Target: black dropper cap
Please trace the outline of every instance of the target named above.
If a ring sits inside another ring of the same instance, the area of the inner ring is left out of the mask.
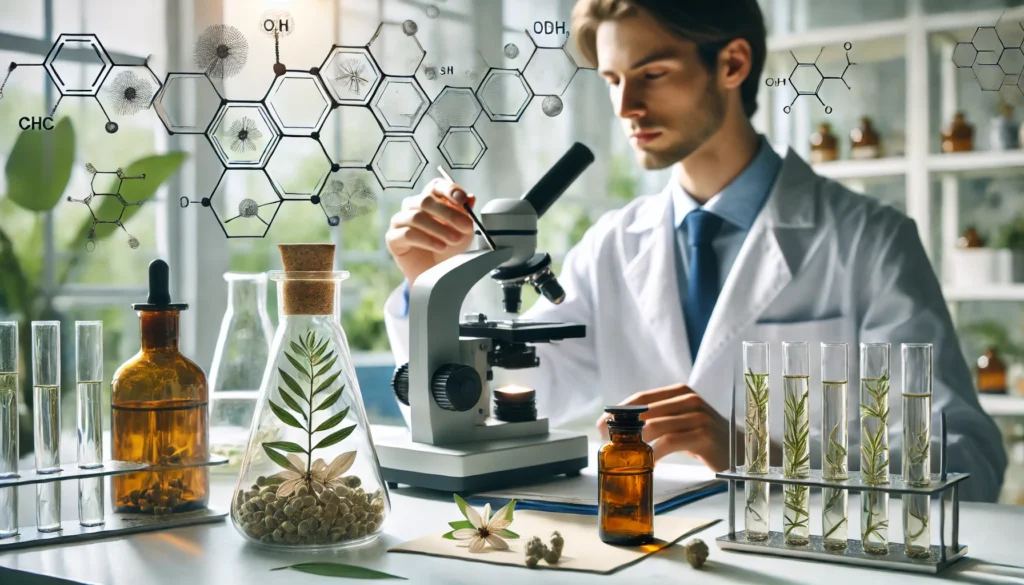
[[[646,423],[640,419],[640,415],[648,411],[648,405],[618,405],[605,407],[605,412],[613,416],[607,420],[609,428],[613,430],[622,431],[639,431]]]
[[[169,267],[167,263],[159,258],[149,264],[149,294],[146,303],[133,303],[132,309],[142,311],[180,311],[188,309],[188,305],[184,303],[171,303],[169,288]]]

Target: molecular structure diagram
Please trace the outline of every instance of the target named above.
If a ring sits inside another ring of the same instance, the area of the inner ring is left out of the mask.
[[[968,69],[972,71],[982,91],[998,91],[1005,86],[1016,86],[1024,95],[1024,47],[1024,24],[1019,22],[1000,28],[1001,16],[995,26],[977,28],[971,40],[957,43],[953,51],[952,60],[958,69]]]
[[[57,39],[42,63],[10,63],[4,80],[0,87],[0,99],[3,95],[3,89],[11,75],[19,67],[43,67],[60,94],[48,116],[52,118],[64,97],[87,97],[95,100],[106,118],[105,130],[112,135],[118,131],[120,125],[111,118],[109,111],[121,116],[129,116],[151,107],[154,97],[161,88],[160,81],[149,66],[148,59],[141,65],[120,65],[113,62],[95,34],[62,34]],[[100,67],[97,76],[76,81],[71,69],[76,61]]]
[[[792,107],[801,96],[814,96],[823,105],[826,114],[832,114],[832,107],[825,104],[819,93],[826,80],[840,80],[850,89],[849,84],[845,81],[845,76],[850,67],[857,64],[850,61],[849,52],[852,48],[852,43],[846,42],[844,46],[846,62],[841,74],[837,76],[827,76],[823,74],[817,63],[824,50],[823,46],[813,61],[809,62],[801,62],[791,50],[790,53],[796,63],[794,68],[787,78],[766,78],[767,86],[784,85],[788,82],[796,92],[791,103],[783,107],[783,112],[787,114],[791,113]]]
[[[386,188],[412,189],[428,164],[415,132],[426,117],[438,128],[436,148],[451,169],[475,169],[488,149],[477,128],[478,121],[516,123],[536,98],[544,114],[553,118],[564,110],[562,96],[581,68],[565,48],[568,35],[559,46],[540,46],[527,29],[523,40],[502,46],[499,66],[491,66],[479,50],[472,67],[457,72],[454,66],[430,62],[416,35],[420,31],[416,21],[382,22],[366,45],[334,45],[317,67],[292,70],[280,61],[280,43],[297,29],[294,17],[281,9],[270,9],[261,16],[258,30],[274,40],[275,49],[274,78],[262,100],[234,100],[223,97],[213,81],[239,74],[248,61],[249,41],[239,29],[228,25],[211,25],[199,36],[193,53],[196,70],[168,72],[162,84],[147,66],[129,66],[118,73],[96,35],[61,35],[47,59],[48,64],[69,41],[97,57],[102,73],[87,87],[62,86],[62,95],[88,95],[110,100],[115,112],[129,115],[151,106],[170,134],[203,135],[224,168],[210,195],[196,199],[180,197],[181,208],[197,204],[212,210],[226,237],[264,237],[283,203],[302,202],[320,206],[330,227],[374,211]],[[434,20],[441,12],[432,4],[425,9],[426,16]],[[336,130],[342,140],[324,140],[327,129]],[[116,133],[116,124],[110,121],[106,130]],[[130,67],[146,69],[148,77]],[[62,78],[48,69],[56,82]]]
[[[88,233],[85,247],[88,252],[94,251],[96,245],[95,238],[96,227],[100,224],[113,224],[122,229],[128,236],[128,246],[132,249],[137,249],[140,244],[139,240],[127,231],[123,223],[125,211],[129,207],[142,205],[144,201],[128,203],[120,193],[125,180],[145,180],[145,174],[133,176],[125,175],[123,169],[119,168],[115,171],[99,171],[90,163],[86,163],[86,169],[92,176],[90,184],[90,194],[81,199],[76,199],[68,195],[67,201],[82,203],[88,207],[93,218],[92,225]],[[95,181],[98,175],[115,175],[118,179],[113,193],[96,193]]]

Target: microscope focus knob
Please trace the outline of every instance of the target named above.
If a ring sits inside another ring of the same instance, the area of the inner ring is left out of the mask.
[[[476,405],[482,393],[482,381],[477,371],[472,367],[460,364],[447,364],[438,368],[433,377],[431,389],[436,402],[442,409],[458,412],[468,411]]]
[[[409,365],[406,363],[398,367],[393,374],[391,381],[392,388],[398,400],[404,405],[409,406]]]

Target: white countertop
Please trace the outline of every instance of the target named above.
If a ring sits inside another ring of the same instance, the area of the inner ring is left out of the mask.
[[[534,570],[399,553],[386,553],[387,546],[443,530],[456,510],[449,498],[407,489],[393,491],[393,511],[385,526],[385,533],[376,543],[354,552],[306,554],[266,551],[246,543],[226,518],[223,522],[91,542],[0,553],[0,583],[12,585],[73,582],[94,584],[127,585],[174,583],[191,585],[330,584],[339,580],[287,571],[269,571],[275,567],[307,561],[326,560],[358,564],[408,578],[410,583],[580,584],[598,581],[636,584],[666,578],[672,582],[796,584],[821,585],[826,574],[828,585],[901,584],[924,583],[929,577],[891,571],[875,571],[859,568],[721,551],[712,542],[727,531],[724,520],[699,534],[711,546],[710,561],[699,573],[685,562],[681,546],[674,546],[611,575]],[[968,557],[942,575],[973,583],[1024,583],[1024,568],[1012,568],[1005,565],[1024,565],[1024,546],[1019,533],[1024,521],[1024,508],[968,503],[961,504],[961,541],[969,546]],[[667,514],[700,518],[726,518],[726,494],[719,494],[674,510]],[[223,506],[233,485],[221,480],[215,484],[214,503]],[[891,534],[901,535],[899,501],[893,500],[891,507]],[[781,523],[781,495],[772,494],[772,528]],[[858,496],[850,495],[850,525],[858,526]],[[821,510],[817,492],[812,499],[812,510]],[[820,530],[820,521],[816,518],[812,530]]]

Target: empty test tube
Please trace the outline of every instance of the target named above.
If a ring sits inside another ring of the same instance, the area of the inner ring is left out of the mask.
[[[0,479],[18,476],[19,427],[18,412],[18,328],[16,322],[0,322]],[[12,537],[18,535],[18,487],[13,487],[0,488],[0,539]]]
[[[41,474],[60,472],[60,325],[58,321],[32,322],[33,376],[34,428],[36,471]],[[37,483],[37,498],[36,505],[37,527],[38,532],[53,532],[61,530],[60,515],[60,481]]]
[[[102,331],[102,321],[76,321],[77,414],[78,466],[82,468],[93,468],[102,467],[103,463],[101,403],[103,378],[102,363],[103,358]],[[104,486],[102,477],[81,478],[78,482],[78,499],[79,519],[81,526],[98,526],[104,524]]]

